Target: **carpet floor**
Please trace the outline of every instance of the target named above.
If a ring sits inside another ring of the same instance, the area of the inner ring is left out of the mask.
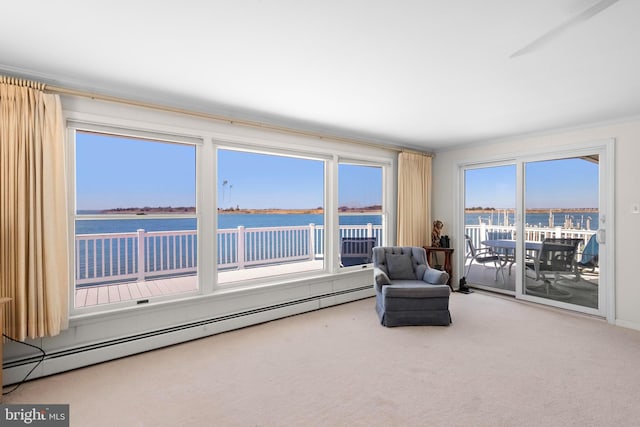
[[[415,327],[385,328],[379,325],[371,298],[278,320],[24,383],[17,391],[5,397],[4,403],[70,404],[71,426],[637,426],[640,419],[640,332],[607,324],[602,320],[477,292],[469,295],[452,294],[450,306],[454,323],[448,327]]]

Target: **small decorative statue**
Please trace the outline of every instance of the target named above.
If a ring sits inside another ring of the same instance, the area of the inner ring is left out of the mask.
[[[431,247],[440,247],[441,245],[441,233],[443,226],[444,225],[442,221],[438,220],[437,220],[433,222],[432,239]]]

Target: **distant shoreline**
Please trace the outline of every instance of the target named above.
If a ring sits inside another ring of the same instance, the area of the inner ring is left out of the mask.
[[[218,209],[218,214],[322,214],[324,210],[320,209],[236,209],[238,210],[232,209],[226,210]]]
[[[103,210],[98,211],[99,214],[118,214],[141,215],[156,214],[179,213],[195,213],[195,207],[148,207],[140,208],[134,207],[132,208],[119,208]],[[321,214],[325,213],[323,208],[307,209],[230,209],[218,209],[218,214]],[[553,213],[574,213],[578,212],[589,213],[598,213],[600,209],[594,208],[534,208],[525,210],[528,213],[547,213],[550,211]],[[351,208],[341,207],[338,209],[339,213],[379,215],[383,212],[380,206],[373,206],[362,208]],[[512,213],[516,210],[512,208],[497,208],[495,209],[465,209],[465,213],[472,214],[501,214],[505,211]]]
[[[118,214],[141,215],[176,213],[195,213],[195,207],[146,207],[142,208],[121,208],[102,210],[98,213],[103,214]],[[313,209],[218,209],[218,214],[313,214],[323,214],[325,209],[319,208]],[[342,207],[338,209],[340,213],[350,213],[361,214],[378,215],[382,213],[380,207],[364,208],[348,208]]]

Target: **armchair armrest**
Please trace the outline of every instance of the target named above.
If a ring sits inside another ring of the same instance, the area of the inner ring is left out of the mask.
[[[376,288],[380,290],[384,285],[388,285],[392,284],[387,274],[381,269],[375,266],[374,271],[374,276],[375,284]]]
[[[449,278],[449,274],[447,272],[438,270],[434,268],[427,268],[423,276],[422,280],[428,283],[437,285],[446,284]]]

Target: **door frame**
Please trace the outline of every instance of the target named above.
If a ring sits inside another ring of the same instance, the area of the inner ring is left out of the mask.
[[[600,274],[599,278],[598,309],[593,309],[524,294],[523,290],[524,264],[524,241],[519,240],[516,263],[516,287],[515,298],[568,310],[580,312],[606,318],[609,323],[615,323],[615,253],[615,211],[614,207],[615,181],[614,169],[615,139],[608,138],[539,149],[535,147],[522,153],[482,159],[477,158],[472,161],[458,163],[457,178],[460,197],[454,198],[454,219],[460,237],[464,235],[464,216],[465,196],[464,173],[469,168],[489,167],[516,163],[516,228],[518,236],[524,236],[524,164],[528,162],[550,160],[598,154],[599,158],[599,220],[598,229],[604,230],[605,241],[601,242],[599,256]],[[457,239],[456,246],[457,250],[456,271],[458,277],[462,277],[464,270],[465,252],[464,239]]]
[[[471,170],[475,170],[479,169],[509,166],[514,166],[516,170],[514,187],[516,187],[514,196],[517,197],[517,162],[515,158],[510,159],[491,160],[470,164],[465,164],[460,171],[461,203],[459,209],[461,211],[455,210],[456,214],[460,212],[459,216],[460,218],[459,223],[456,219],[456,224],[460,224],[460,233],[462,246],[456,250],[462,259],[457,260],[456,265],[462,266],[461,272],[458,272],[458,278],[463,276],[466,258],[466,241],[463,236],[467,233],[465,225],[466,217],[464,210],[466,207],[465,199],[466,191],[466,179],[465,172]],[[478,283],[474,283],[474,288],[507,295],[511,296],[515,296],[515,291],[507,290]],[[517,198],[515,201],[517,208]]]

